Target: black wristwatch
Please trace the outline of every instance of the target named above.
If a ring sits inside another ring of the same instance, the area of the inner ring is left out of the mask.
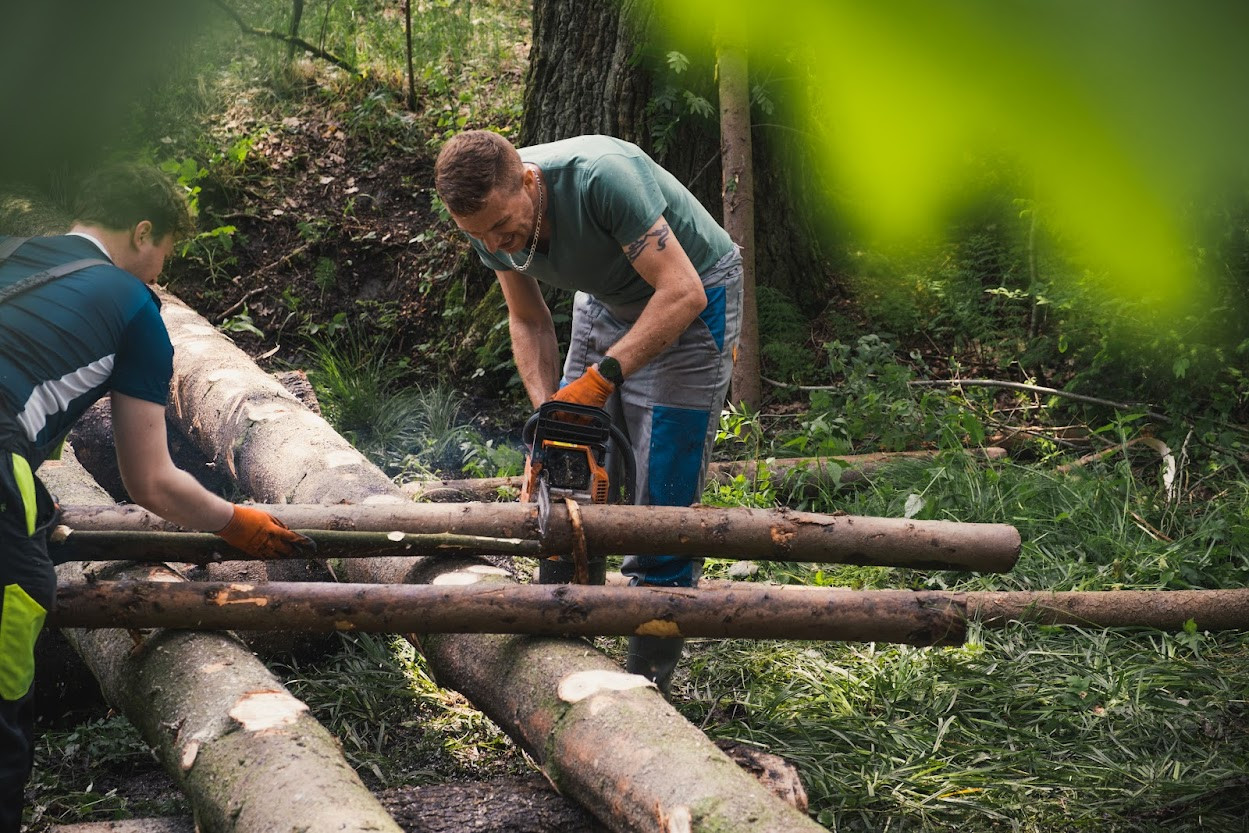
[[[615,357],[608,356],[598,363],[599,373],[606,379],[614,385],[618,386],[622,384],[624,379],[620,363]]]

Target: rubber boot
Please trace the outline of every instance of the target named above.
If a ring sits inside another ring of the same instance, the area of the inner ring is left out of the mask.
[[[684,638],[676,637],[633,636],[629,638],[626,670],[630,673],[641,675],[654,682],[665,697],[669,694],[672,677],[683,652]]]

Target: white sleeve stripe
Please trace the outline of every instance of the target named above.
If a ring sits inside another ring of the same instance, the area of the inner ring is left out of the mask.
[[[59,378],[41,383],[33,390],[17,420],[24,430],[28,439],[33,443],[47,423],[49,416],[66,410],[73,400],[104,383],[112,373],[116,354],[110,354]]]

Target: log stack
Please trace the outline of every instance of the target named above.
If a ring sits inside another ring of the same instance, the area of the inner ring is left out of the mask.
[[[622,670],[583,641],[540,637],[447,634],[426,636],[417,640],[438,680],[464,694],[524,747],[552,782],[592,811],[609,829],[621,831],[815,831],[824,829],[765,789],[676,712],[649,683]],[[399,505],[406,501],[401,491],[317,416],[312,414],[210,325],[172,295],[165,294],[162,312],[176,348],[172,417],[218,467],[233,474],[244,492],[268,503]],[[345,567],[349,581],[372,583],[468,582],[479,578],[483,564],[477,559],[389,557],[347,560]]]

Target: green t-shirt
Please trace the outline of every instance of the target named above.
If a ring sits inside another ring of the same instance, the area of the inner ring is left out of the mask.
[[[584,291],[609,304],[632,304],[649,298],[654,290],[635,270],[622,249],[642,236],[662,214],[699,274],[704,274],[734,246],[729,236],[694,197],[676,178],[653,161],[636,145],[608,136],[588,135],[520,149],[522,160],[538,165],[549,193],[549,252],[538,252],[526,273],[545,283],[573,291]],[[484,264],[495,271],[515,270],[503,252],[488,253],[479,241],[469,238]],[[527,247],[512,257],[522,264],[530,253]]]

